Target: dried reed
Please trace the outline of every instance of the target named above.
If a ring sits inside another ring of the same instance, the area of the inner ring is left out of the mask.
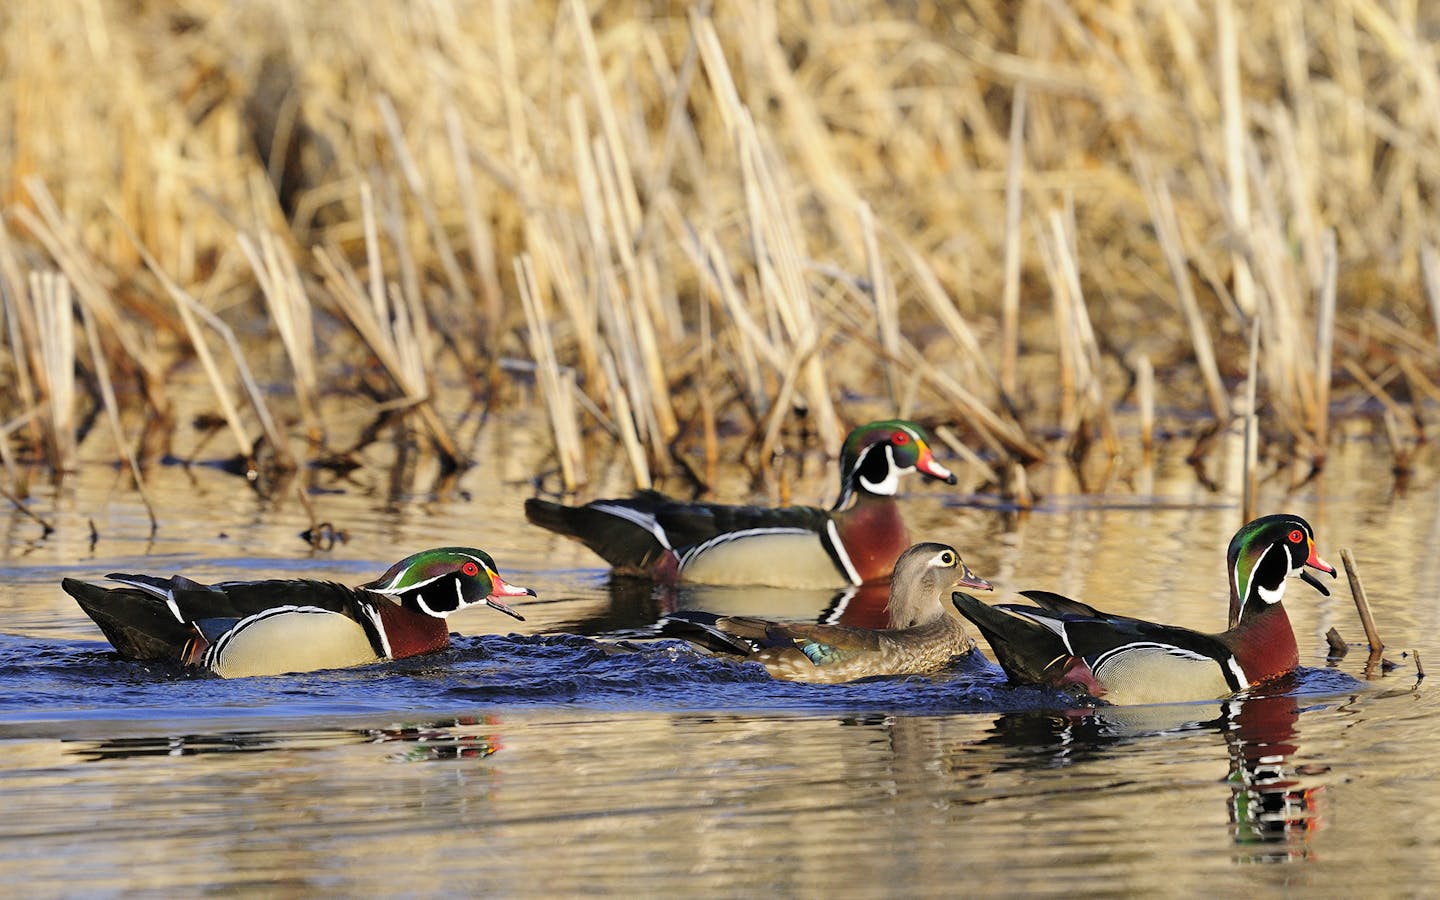
[[[1145,454],[1149,454],[1153,451],[1155,422],[1155,378],[1153,365],[1148,354],[1141,354],[1136,361],[1136,380],[1137,402],[1139,413],[1142,448]]]
[[[1257,496],[1259,437],[1258,388],[1260,376],[1259,356],[1262,319],[1256,318],[1251,321],[1246,389],[1246,403],[1243,421],[1243,452],[1241,526],[1257,517]],[[1236,607],[1231,624],[1232,628],[1238,619],[1239,611]]]
[[[29,298],[38,339],[40,388],[48,415],[44,417],[47,453],[51,469],[58,473],[72,470],[76,467],[75,400],[75,358],[74,317],[69,281],[54,272],[31,272]]]
[[[128,464],[134,483],[144,505],[151,525],[151,536],[155,534],[159,526],[153,503],[145,486],[144,478],[134,451],[126,438],[106,358],[92,314],[82,304],[80,311],[93,366],[96,372],[107,419],[111,427],[117,448]]]
[[[281,339],[295,376],[295,391],[302,418],[314,439],[318,440],[323,432],[318,410],[319,380],[315,365],[316,347],[313,328],[313,311],[293,258],[282,250],[282,240],[269,231],[260,234],[259,246],[246,234],[238,234],[237,241],[260,287],[276,329]]]
[[[1334,229],[1328,229],[1323,233],[1321,253],[1322,280],[1320,289],[1315,380],[1317,391],[1315,406],[1316,419],[1314,428],[1316,449],[1315,464],[1321,467],[1326,456],[1328,444],[1335,318],[1337,295],[1337,263],[1338,255]]]
[[[1166,407],[1200,405],[1224,429],[1245,339],[1260,322],[1247,416],[1265,413],[1254,440],[1281,440],[1322,465],[1333,428],[1332,365],[1383,403],[1372,433],[1419,434],[1417,416],[1390,397],[1394,377],[1428,394],[1440,355],[1415,356],[1412,320],[1426,308],[1440,329],[1440,270],[1434,249],[1440,170],[1425,151],[1440,135],[1440,81],[1421,36],[1440,26],[1440,10],[1347,0],[1261,7],[1224,0],[1214,10],[1142,0],[1125,16],[1049,3],[1045,15],[1013,16],[1001,0],[982,0],[953,15],[903,22],[878,10],[704,4],[672,17],[627,4],[541,3],[517,17],[511,3],[384,6],[260,4],[198,12],[183,35],[158,7],[121,15],[72,0],[53,10],[15,3],[0,12],[0,55],[8,61],[0,107],[17,137],[1,145],[0,293],[4,294],[5,364],[16,389],[0,399],[0,419],[39,438],[54,420],[38,328],[28,299],[56,267],[96,331],[120,401],[169,418],[163,373],[184,355],[200,359],[241,452],[250,452],[239,405],[201,326],[220,332],[265,441],[286,450],[233,333],[247,307],[216,308],[254,280],[295,375],[295,402],[311,434],[322,430],[318,396],[337,387],[316,362],[309,284],[339,308],[446,458],[459,463],[452,402],[439,386],[487,384],[487,404],[524,401],[505,384],[531,355],[567,488],[586,483],[587,440],[618,440],[642,485],[700,441],[712,466],[727,428],[770,451],[801,412],[824,446],[837,448],[852,397],[967,428],[987,468],[1028,494],[1027,466],[1057,452],[1026,427],[1060,421],[1073,455],[1094,437],[1117,454],[1112,357],[1135,361],[1143,446],[1155,441],[1154,392],[1165,390]],[[258,58],[275,59],[285,90],[268,105]],[[156,69],[151,48],[164,44],[170,66]],[[294,64],[295,47],[326,50]]]
[[[1027,87],[1022,81],[1015,89],[1011,117],[1007,160],[1003,251],[1003,289],[1001,305],[1001,345],[1000,380],[1002,389],[1007,396],[1014,396],[1017,389],[1016,375],[1019,353],[1019,314],[1021,266],[1022,262],[1020,239],[1024,161],[1024,133],[1025,113],[1028,94]]]
[[[572,398],[575,391],[573,376],[568,371],[562,374],[556,359],[549,332],[541,313],[532,261],[523,255],[515,261],[517,285],[525,312],[532,355],[537,362],[540,389],[549,415],[564,487],[566,491],[573,491],[581,484],[584,461],[583,446],[579,438],[579,428]]]
[[[279,467],[286,470],[294,470],[295,464],[285,437],[279,430],[246,361],[233,330],[216,315],[196,300],[173,279],[144,245],[135,231],[122,221],[122,228],[149,269],[173,300],[198,358],[204,368],[237,445],[238,455],[252,462],[256,450],[240,421],[237,408],[198,324],[201,319],[220,335],[230,353],[246,395],[260,423],[262,432]],[[112,210],[117,220],[119,214]]]

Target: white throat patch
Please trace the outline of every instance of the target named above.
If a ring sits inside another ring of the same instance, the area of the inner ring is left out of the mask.
[[[1272,605],[1282,601],[1286,585],[1282,580],[1279,585],[1273,589],[1267,589],[1263,587],[1257,588],[1257,593],[1262,600],[1267,604]]]

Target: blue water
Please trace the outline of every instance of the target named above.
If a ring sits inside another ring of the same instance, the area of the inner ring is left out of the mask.
[[[319,513],[347,531],[347,541],[318,552],[297,539],[309,517],[293,499],[257,497],[221,471],[154,472],[151,488],[168,510],[157,533],[114,474],[93,466],[35,505],[57,526],[48,536],[19,516],[10,524],[0,616],[0,874],[23,880],[30,895],[357,894],[628,894],[918,896],[1045,894],[1413,893],[1440,875],[1439,710],[1415,659],[1440,660],[1440,481],[1422,471],[1404,493],[1375,489],[1375,454],[1340,449],[1325,476],[1291,492],[1269,482],[1265,510],[1294,509],[1313,522],[1322,554],[1338,565],[1339,547],[1354,549],[1394,667],[1367,667],[1361,631],[1342,576],[1327,599],[1295,582],[1287,599],[1303,661],[1296,675],[1234,700],[1144,707],[1084,707],[1063,693],[1007,685],[1000,670],[979,656],[942,675],[820,686],[774,682],[758,667],[710,657],[655,633],[656,622],[673,608],[735,610],[802,619],[873,616],[875,610],[824,594],[676,591],[612,579],[588,550],[526,527],[508,485],[477,469],[453,495],[379,496],[364,486],[316,496]],[[433,655],[347,670],[236,680],[118,659],[57,582],[118,571],[188,574],[201,580],[304,576],[358,583],[379,574],[398,553],[460,542],[491,551],[507,580],[537,589],[521,624],[482,609],[452,616],[452,648]],[[1037,586],[1141,617],[1218,629],[1225,614],[1223,546],[1239,520],[1235,506],[1174,466],[1152,472],[1154,483],[1096,501],[1060,494],[1026,516],[921,488],[905,499],[912,530],[958,546],[971,569],[997,583],[997,601]],[[1324,634],[1333,626],[1353,645],[1345,659],[1327,661]],[[795,487],[816,503],[828,492],[818,484]]]
[[[40,640],[0,634],[0,727],[23,723],[260,717],[271,719],[405,713],[413,710],[565,706],[612,711],[696,711],[930,715],[1080,709],[1098,705],[1060,691],[1007,684],[1003,672],[978,652],[957,662],[951,671],[934,677],[876,678],[840,685],[810,685],[775,681],[759,666],[711,656],[679,640],[598,640],[575,635],[455,636],[451,648],[435,654],[350,669],[271,677],[227,680],[175,665],[122,660],[105,642]],[[1282,690],[1293,695],[1334,695],[1362,688],[1363,682],[1337,669],[1303,668]]]

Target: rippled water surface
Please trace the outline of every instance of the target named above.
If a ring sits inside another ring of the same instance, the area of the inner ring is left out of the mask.
[[[151,472],[161,526],[153,536],[140,501],[113,468],[89,464],[57,490],[38,487],[31,507],[57,526],[50,535],[19,514],[1,513],[6,584],[0,603],[0,872],[35,895],[233,891],[269,894],[680,892],[940,896],[1011,893],[1236,894],[1282,888],[1321,895],[1424,894],[1440,872],[1440,705],[1417,673],[1416,660],[1440,660],[1440,488],[1433,472],[1419,469],[1404,491],[1394,490],[1383,454],[1361,443],[1339,447],[1323,477],[1287,491],[1283,474],[1263,486],[1262,512],[1298,511],[1315,525],[1321,553],[1338,565],[1341,547],[1357,557],[1394,668],[1366,667],[1363,646],[1332,664],[1323,635],[1332,626],[1354,644],[1364,638],[1342,576],[1328,599],[1295,582],[1287,599],[1304,666],[1293,678],[1245,700],[1149,707],[1080,709],[1052,692],[1006,687],[996,668],[977,660],[946,676],[827,686],[786,685],[649,634],[660,614],[678,606],[864,621],[878,614],[863,598],[748,592],[676,592],[611,580],[588,550],[526,526],[520,507],[530,470],[481,443],[482,464],[442,495],[380,475],[318,481],[311,501],[348,539],[327,552],[313,551],[296,536],[310,521],[291,488],[267,500],[212,466]],[[459,542],[491,551],[507,579],[538,590],[522,624],[480,608],[455,616],[453,648],[432,656],[340,672],[230,681],[119,661],[57,582],[114,571],[183,572],[199,579],[306,576],[360,583],[415,549]],[[911,478],[906,510],[916,535],[951,542],[1008,600],[1017,588],[1048,588],[1129,614],[1215,630],[1225,619],[1224,548],[1240,519],[1229,493],[1209,493],[1186,467],[1163,462],[1092,497],[1058,490],[1024,517]],[[831,475],[816,468],[796,479],[795,502],[829,502]]]

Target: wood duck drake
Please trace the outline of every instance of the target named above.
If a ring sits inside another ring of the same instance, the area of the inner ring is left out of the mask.
[[[526,501],[525,512],[530,523],[578,539],[607,561],[617,573],[644,576],[660,582],[723,585],[757,584],[793,588],[821,588],[861,584],[886,578],[911,540],[895,499],[901,476],[912,471],[954,485],[957,478],[935,459],[923,429],[909,421],[891,420],[869,423],[850,432],[840,454],[840,494],[832,509],[799,506],[778,508],[679,501],[653,491],[643,491],[628,499],[601,499],[575,508],[535,498]]]
[[[523,621],[501,598],[535,596],[535,591],[505,583],[488,554],[471,548],[449,547],[423,551],[400,561],[375,580],[354,588],[331,582],[311,580],[230,581],[207,586],[183,576],[163,577],[114,573],[105,577],[126,587],[106,588],[67,578],[61,585],[95,622],[122,657],[135,660],[165,659],[210,670],[223,677],[259,676],[353,666],[433,652],[449,646],[448,615],[481,603]]]
[[[697,611],[680,611],[668,617],[664,630],[721,653],[741,656],[745,662],[759,662],[775,679],[815,683],[839,683],[872,676],[930,673],[944,668],[953,657],[973,651],[975,644],[961,620],[946,609],[945,598],[958,587],[989,591],[992,585],[969,570],[953,547],[929,542],[914,545],[903,553],[896,563],[890,591],[888,629],[871,629],[845,625],[786,623],[750,617],[719,616]]]
[[[1316,555],[1312,527],[1295,515],[1272,515],[1253,520],[1238,531],[1228,547],[1230,603],[1238,612],[1237,625],[1214,635],[1102,612],[1083,603],[1046,591],[1020,592],[1039,606],[1003,605],[989,606],[959,591],[951,598],[961,613],[978,627],[1012,682],[1075,688],[1117,704],[1194,701],[1222,697],[1289,672],[1298,665],[1298,647],[1282,601],[1288,576],[1297,575],[1325,595],[1329,591],[1306,567],[1336,576],[1336,569]]]

